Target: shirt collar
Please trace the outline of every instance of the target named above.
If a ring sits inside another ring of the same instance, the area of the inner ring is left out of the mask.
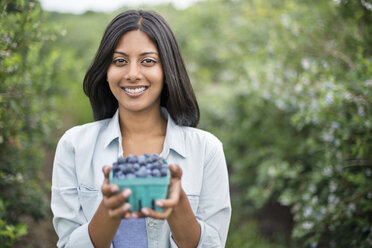
[[[108,123],[106,129],[105,129],[103,134],[104,136],[104,148],[108,148],[106,147],[114,140],[118,138],[120,142],[121,140],[121,133],[119,123],[119,113],[118,108],[115,113]]]
[[[173,119],[171,117],[166,108],[162,107],[161,110],[163,115],[167,120],[167,126],[166,135],[164,143],[164,149],[162,149],[166,152],[165,156],[166,158],[168,154],[170,149],[173,150],[183,157],[186,158],[185,140],[185,136],[183,128],[175,123]]]
[[[164,155],[168,156],[169,150],[173,150],[183,157],[186,158],[185,139],[185,135],[182,127],[177,125],[171,117],[166,108],[162,107],[161,110],[163,116],[167,121],[167,127],[163,150],[166,154]],[[110,145],[113,140],[118,139],[121,143],[121,133],[119,123],[119,113],[118,108],[114,115],[108,123],[106,128],[103,133],[105,138],[104,143],[104,148]]]

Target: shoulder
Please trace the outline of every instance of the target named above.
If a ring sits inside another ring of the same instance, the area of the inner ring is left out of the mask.
[[[203,144],[210,145],[222,145],[221,141],[214,135],[213,134],[209,132],[198,128],[188,127],[180,127],[182,128],[185,135],[186,139],[188,139],[195,142],[199,142]]]
[[[182,131],[183,130],[185,141],[186,146],[194,150],[193,154],[199,154],[199,156],[203,156],[207,159],[213,156],[217,152],[223,152],[223,145],[222,143],[216,136],[209,132],[198,128],[188,127],[181,127]]]
[[[89,137],[94,137],[98,136],[98,135],[104,127],[106,127],[111,119],[106,119],[102,120],[88,123],[81,125],[75,126],[71,128],[66,131],[65,132],[60,139],[59,144],[61,143],[65,144],[69,144],[73,146],[77,144],[82,141],[82,138]]]

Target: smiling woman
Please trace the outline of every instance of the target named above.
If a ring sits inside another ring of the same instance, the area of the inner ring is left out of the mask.
[[[114,52],[112,62],[109,67],[107,73],[107,81],[109,82],[110,90],[118,101],[120,114],[126,116],[125,111],[153,111],[154,108],[160,109],[160,97],[163,86],[163,75],[161,63],[156,46],[146,33],[139,30],[129,32],[122,36]]]
[[[230,221],[231,211],[227,170],[222,144],[216,137],[209,133],[196,128],[199,120],[199,108],[174,35],[166,21],[155,12],[142,10],[138,11],[130,10],[117,15],[107,27],[94,60],[84,79],[84,91],[90,100],[96,121],[69,129],[59,141],[55,157],[53,171],[51,207],[54,215],[54,226],[59,237],[58,247],[68,247],[221,247],[225,245]],[[128,199],[132,193],[128,188],[119,192],[119,186],[109,182],[110,166],[103,166],[117,161],[118,157],[127,157],[131,154],[138,155],[146,154],[158,154],[169,163],[170,178],[167,199],[157,199],[154,203],[156,207],[163,208],[161,212],[145,207],[141,208],[139,212],[133,211]]]

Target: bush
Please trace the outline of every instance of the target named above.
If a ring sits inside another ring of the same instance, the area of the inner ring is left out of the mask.
[[[30,216],[37,220],[42,218],[48,211],[48,201],[46,195],[48,183],[43,181],[41,168],[43,164],[44,148],[51,144],[51,134],[56,123],[56,115],[53,109],[55,96],[59,88],[57,75],[59,66],[59,53],[53,50],[50,42],[56,38],[55,32],[48,27],[42,20],[43,16],[39,3],[31,0],[14,0],[1,2],[0,17],[1,24],[0,35],[0,147],[0,247],[9,247],[21,236],[27,233],[25,224],[20,223],[21,216]]]
[[[372,80],[372,53],[371,49],[372,17],[370,6],[363,1],[283,1],[280,5],[275,1],[231,1],[240,12],[233,12],[236,23],[234,27],[236,34],[235,43],[227,47],[231,52],[225,61],[240,60],[234,71],[227,61],[225,70],[232,72],[229,76],[237,86],[231,85],[228,91],[235,93],[221,113],[207,107],[203,110],[209,115],[203,126],[212,126],[224,141],[233,188],[239,189],[241,209],[246,209],[246,213],[253,214],[270,202],[278,202],[290,208],[294,217],[293,243],[297,247],[370,247],[372,243],[372,165]],[[243,51],[249,51],[245,57],[238,54]]]

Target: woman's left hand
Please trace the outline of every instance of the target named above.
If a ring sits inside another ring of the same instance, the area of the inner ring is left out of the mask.
[[[163,208],[164,212],[159,212],[146,207],[141,209],[141,213],[146,217],[149,217],[157,219],[167,219],[171,214],[173,209],[179,204],[182,191],[183,190],[181,186],[182,169],[178,165],[173,164],[169,165],[171,180],[168,191],[168,199],[160,199],[155,202],[155,205],[161,208]]]

